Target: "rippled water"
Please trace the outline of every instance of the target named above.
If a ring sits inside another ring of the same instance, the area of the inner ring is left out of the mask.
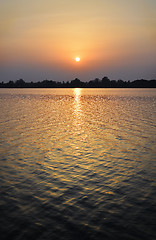
[[[156,89],[0,89],[0,130],[1,154],[0,169],[1,173],[0,204],[0,217],[1,239],[22,240],[32,239],[43,240],[55,239],[64,240],[76,239],[107,240],[111,239],[136,240],[156,240],[155,227],[156,218],[155,211],[156,181],[155,177],[156,143]]]

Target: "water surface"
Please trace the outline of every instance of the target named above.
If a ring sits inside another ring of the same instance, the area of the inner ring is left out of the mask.
[[[100,239],[147,240],[156,240],[155,227],[156,218],[155,214],[156,178],[155,180],[156,168],[155,162],[156,151],[155,147],[156,143],[156,89],[76,89],[0,89],[0,131],[1,153],[0,170],[1,174],[0,203],[1,212],[0,217],[1,239],[15,239],[20,240],[35,239],[40,240],[57,239],[61,240],[86,239],[96,240]]]

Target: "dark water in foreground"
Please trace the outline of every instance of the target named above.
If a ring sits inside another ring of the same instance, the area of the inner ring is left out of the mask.
[[[155,212],[156,181],[155,177],[156,143],[156,89],[0,89],[0,135],[1,149],[0,174],[1,178],[0,187],[0,221],[1,239],[22,240],[32,239],[43,240],[55,239],[64,240],[84,239],[97,240],[121,239],[126,240],[156,240],[155,226],[156,220]]]

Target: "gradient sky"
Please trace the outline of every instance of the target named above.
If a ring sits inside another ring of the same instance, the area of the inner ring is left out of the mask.
[[[5,82],[22,78],[26,81],[40,81],[44,79],[50,79],[58,81],[69,81],[77,77],[81,80],[85,81],[99,77],[107,76],[111,79],[116,79],[131,80],[143,78],[148,79],[156,78],[156,0],[82,0],[26,0],[0,0],[0,80]],[[77,64],[74,57],[80,57],[81,61]]]

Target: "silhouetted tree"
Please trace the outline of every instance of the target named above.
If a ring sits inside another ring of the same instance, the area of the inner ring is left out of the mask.
[[[14,83],[14,82],[10,80],[7,85],[9,88],[13,88],[15,84]]]
[[[75,78],[75,79],[70,82],[72,83],[70,83],[72,87],[81,87],[81,81],[77,78]]]
[[[18,79],[20,80],[16,80],[15,85],[15,87],[22,88],[25,86],[25,81],[22,79]]]
[[[78,87],[85,88],[87,87],[92,88],[139,88],[156,88],[156,80],[147,80],[143,79],[139,80],[135,80],[131,82],[129,80],[128,82],[121,80],[121,79],[117,81],[115,80],[111,80],[107,77],[103,77],[101,81],[99,78],[95,78],[94,80],[90,80],[89,82],[83,82],[76,78],[70,82],[69,81],[65,82],[58,82],[51,80],[44,80],[41,82],[31,82],[27,83],[22,79],[17,80],[14,82],[10,80],[8,83],[1,82],[0,84],[0,88],[72,88]]]
[[[105,77],[102,78],[102,87],[110,87],[110,79],[109,78],[105,76]]]

